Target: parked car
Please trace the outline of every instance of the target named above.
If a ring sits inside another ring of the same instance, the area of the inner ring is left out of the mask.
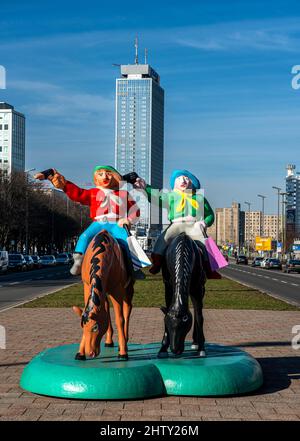
[[[27,270],[27,266],[26,261],[23,255],[21,254],[9,254],[9,270],[14,270],[25,271]]]
[[[34,267],[34,268],[38,269],[42,267],[42,265],[41,258],[37,255],[31,255],[32,261],[33,259]]]
[[[52,255],[43,255],[45,256],[41,256],[41,260],[42,266],[55,266],[56,264],[56,260],[54,256]]]
[[[59,253],[56,258],[56,261],[57,265],[69,265],[70,263],[70,259],[68,255],[68,253]]]
[[[34,262],[31,256],[29,255],[24,255],[24,259],[25,259],[27,265],[27,269],[30,270],[34,269]]]
[[[0,273],[6,273],[8,269],[9,261],[8,256],[8,252],[6,251],[0,251]]]
[[[264,259],[263,257],[256,257],[252,262],[251,266],[254,267],[261,267],[261,264]]]
[[[248,260],[247,256],[243,255],[238,255],[236,259],[236,264],[243,264],[248,265]]]
[[[263,268],[270,269],[282,269],[282,265],[279,259],[273,258],[266,258],[264,262]]]
[[[298,259],[289,259],[286,264],[283,270],[285,273],[296,272],[300,273],[300,260]]]

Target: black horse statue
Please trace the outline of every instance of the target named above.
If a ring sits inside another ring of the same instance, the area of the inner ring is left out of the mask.
[[[205,292],[206,275],[203,266],[203,251],[200,243],[198,244],[183,232],[171,241],[166,251],[165,257],[162,269],[163,278],[165,286],[165,295],[166,307],[161,308],[165,315],[164,321],[165,325],[165,330],[161,347],[157,357],[164,357],[168,356],[167,350],[170,347],[172,353],[177,356],[181,355],[184,350],[184,344],[186,336],[192,326],[192,315],[189,309],[189,297],[191,298],[194,310],[194,317],[193,340],[192,349],[199,351],[199,356],[204,357],[205,353],[204,347],[205,339],[203,329],[203,299]]]

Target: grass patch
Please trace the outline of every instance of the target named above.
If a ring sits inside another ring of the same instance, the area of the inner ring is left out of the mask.
[[[231,280],[224,278],[220,280],[208,280],[206,284],[206,293],[204,301],[204,307],[212,309],[242,309],[265,310],[300,310],[295,306],[291,305]],[[145,280],[136,282],[133,303],[134,307],[159,307],[164,305],[164,286],[162,280],[161,275],[151,275],[147,270],[145,272],[147,276]],[[21,306],[26,308],[39,307],[70,307],[74,305],[83,307],[83,289],[82,284],[77,284],[41,298],[27,303]]]

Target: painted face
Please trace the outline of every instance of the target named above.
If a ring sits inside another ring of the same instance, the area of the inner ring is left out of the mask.
[[[118,186],[118,182],[114,175],[111,171],[103,169],[98,169],[94,174],[94,180],[96,187],[113,188],[117,186]]]
[[[178,176],[175,180],[174,188],[179,190],[183,191],[187,189],[191,189],[192,187],[192,182],[187,176],[181,175],[182,176]]]

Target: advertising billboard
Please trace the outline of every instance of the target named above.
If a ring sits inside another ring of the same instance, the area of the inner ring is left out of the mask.
[[[257,236],[255,239],[255,247],[256,251],[270,251],[274,249],[274,243],[275,241],[270,237],[261,237]]]

